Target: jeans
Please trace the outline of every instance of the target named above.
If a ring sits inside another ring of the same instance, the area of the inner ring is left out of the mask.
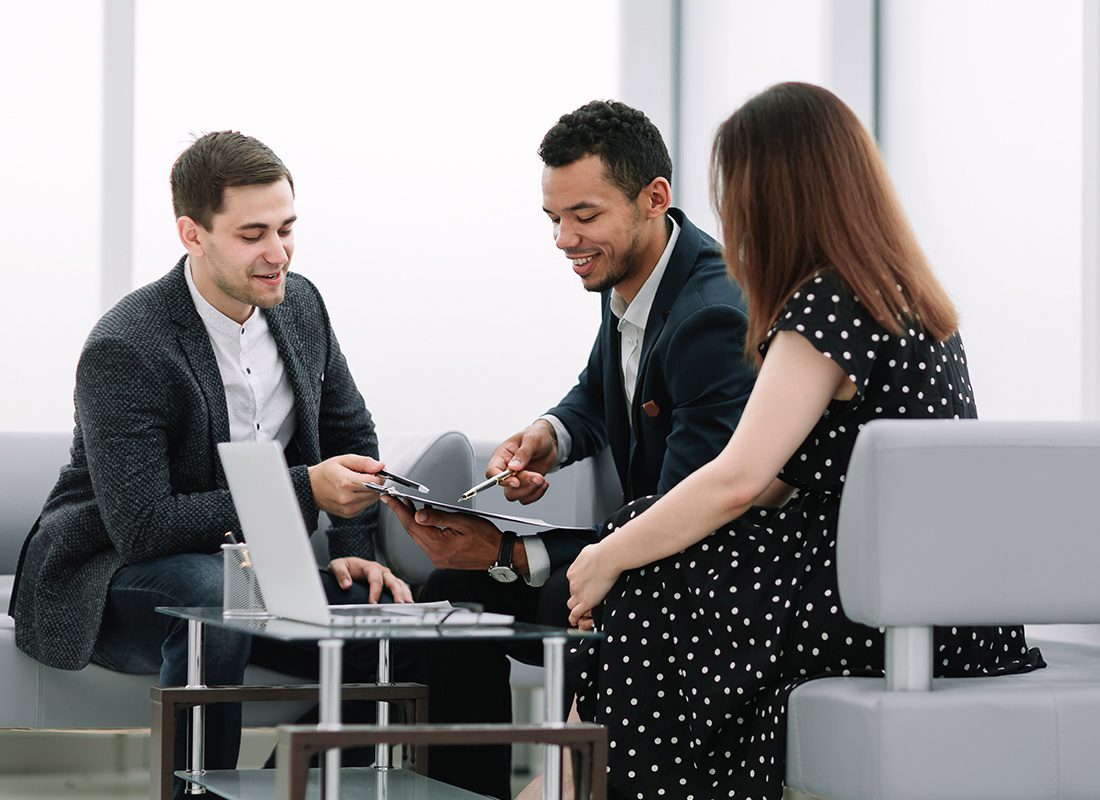
[[[186,686],[187,670],[187,621],[157,613],[157,606],[222,606],[223,567],[221,554],[176,554],[121,568],[110,584],[101,630],[93,651],[92,662],[124,673],[159,673],[160,686]],[[205,625],[204,632],[204,682],[208,685],[241,685],[246,665],[254,663],[300,677],[316,679],[318,670],[317,645],[306,642],[274,642]],[[235,769],[240,747],[241,704],[214,704],[207,707],[205,730],[205,768],[210,769]],[[346,642],[344,649],[344,681],[367,682],[375,680],[377,665],[377,645],[370,642]],[[329,604],[367,603],[369,588],[358,583],[343,591],[327,572],[320,573]],[[186,769],[186,714],[177,719],[174,769]],[[407,650],[393,648],[394,680],[408,680],[415,670]],[[183,781],[175,781],[175,797],[182,797]]]

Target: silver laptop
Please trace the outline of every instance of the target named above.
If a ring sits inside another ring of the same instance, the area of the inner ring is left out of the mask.
[[[312,548],[283,453],[276,441],[220,443],[218,450],[268,613],[273,616],[324,625],[509,624],[515,620],[510,615],[482,613],[452,607],[449,603],[328,605]]]

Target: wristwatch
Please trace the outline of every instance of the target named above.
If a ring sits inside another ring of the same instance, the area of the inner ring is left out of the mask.
[[[511,583],[519,578],[513,564],[513,552],[517,534],[512,531],[502,531],[501,543],[496,562],[488,570],[490,576],[497,581],[504,583]]]

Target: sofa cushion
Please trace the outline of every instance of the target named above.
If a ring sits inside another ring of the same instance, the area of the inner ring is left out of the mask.
[[[1100,741],[1100,648],[1088,645],[1038,642],[1049,667],[1028,674],[982,678],[937,679],[931,692],[886,692],[884,679],[831,678],[807,682],[792,693],[789,703],[787,785],[826,800],[967,800],[979,797],[996,797],[1000,800],[1030,800],[1037,797],[1057,797],[1066,800],[1100,797],[1100,771],[1095,770],[1095,744]]]
[[[0,574],[0,630],[14,628],[14,622],[7,612],[9,604],[14,581],[14,575],[4,575]]]

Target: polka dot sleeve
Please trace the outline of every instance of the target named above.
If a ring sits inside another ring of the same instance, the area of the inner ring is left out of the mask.
[[[767,349],[778,330],[789,330],[799,333],[826,357],[837,363],[846,373],[862,397],[866,390],[879,346],[887,335],[874,318],[870,316],[854,296],[846,284],[830,271],[822,271],[809,278],[792,295],[760,346],[761,355],[766,355]]]

